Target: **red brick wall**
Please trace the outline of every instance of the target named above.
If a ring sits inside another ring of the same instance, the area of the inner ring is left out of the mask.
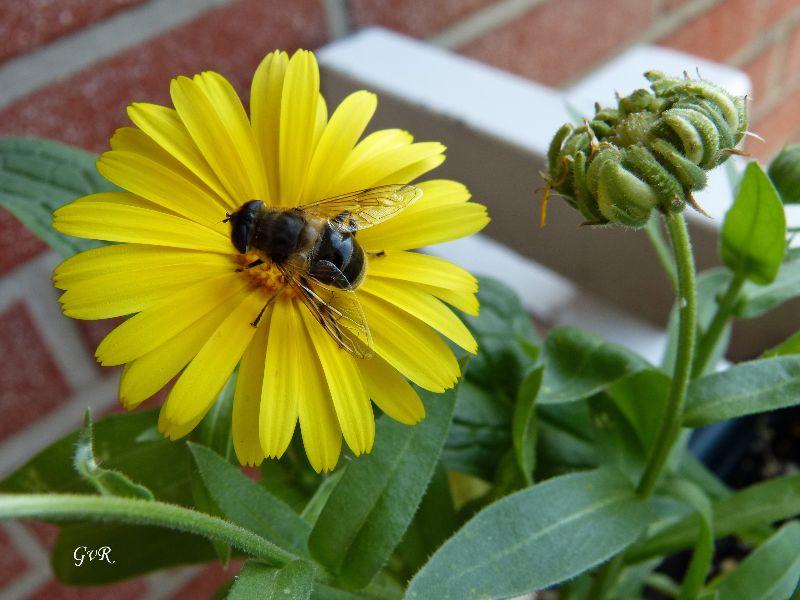
[[[658,43],[745,69],[754,81],[752,129],[768,139],[750,150],[763,159],[788,141],[800,139],[800,0],[532,0],[527,4],[518,0],[354,0],[324,3],[314,0],[229,0],[216,8],[199,9],[190,20],[150,36],[144,31],[141,42],[122,51],[104,54],[86,68],[65,74],[0,108],[0,134],[28,134],[46,136],[97,151],[103,150],[112,131],[125,122],[124,106],[132,100],[166,101],[170,76],[211,68],[223,72],[244,93],[260,56],[274,48],[317,48],[328,41],[337,15],[351,30],[370,25],[380,25],[451,46],[460,53],[556,88],[568,85],[635,42]],[[0,211],[0,475],[52,439],[77,427],[86,401],[94,402],[98,414],[114,406],[115,373],[100,373],[91,357],[102,326],[80,326],[60,316],[48,275],[57,260],[7,213]],[[8,598],[142,598],[158,588],[164,597],[207,597],[226,576],[219,568],[177,571],[168,577],[158,576],[83,593],[66,590],[50,579],[45,553],[54,539],[50,526],[10,524],[0,526],[0,596]],[[0,74],[38,51],[86,34],[88,28],[134,11],[147,12],[155,3],[150,0],[23,0],[0,2]]]

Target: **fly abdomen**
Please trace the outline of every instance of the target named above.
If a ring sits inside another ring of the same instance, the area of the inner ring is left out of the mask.
[[[355,287],[363,280],[364,260],[363,251],[351,233],[327,223],[322,232],[319,243],[313,255],[312,273],[321,283],[343,288]],[[326,264],[334,265],[337,271],[332,273],[330,269],[326,269]],[[347,281],[342,281],[337,272],[342,272]]]

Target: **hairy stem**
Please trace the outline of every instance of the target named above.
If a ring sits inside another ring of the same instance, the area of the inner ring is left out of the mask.
[[[716,311],[708,328],[698,341],[692,374],[693,378],[699,377],[706,369],[722,334],[734,311],[742,288],[746,280],[741,274],[736,274],[731,281],[725,294],[718,302]]]
[[[155,525],[195,534],[232,545],[249,555],[279,566],[287,564],[298,557],[250,531],[216,517],[177,505],[162,502],[118,497],[63,494],[1,494],[0,499],[0,520],[26,518],[50,520],[59,519],[102,521],[111,521],[141,525]]]
[[[659,220],[653,216],[646,224],[645,230],[650,240],[656,254],[664,269],[673,290],[677,290],[678,280],[676,270],[675,260],[669,247],[663,236]]]
[[[679,332],[677,354],[667,404],[656,439],[655,443],[637,490],[641,496],[646,498],[651,495],[672,448],[680,432],[685,398],[692,371],[695,346],[697,313],[695,270],[690,239],[685,220],[682,214],[670,214],[665,217],[673,248],[677,270],[678,280],[677,298],[679,310]]]

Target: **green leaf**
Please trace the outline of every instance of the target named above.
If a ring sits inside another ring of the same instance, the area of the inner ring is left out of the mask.
[[[52,228],[52,214],[55,209],[79,197],[98,192],[119,190],[115,186],[100,176],[95,167],[96,156],[79,149],[48,140],[26,137],[0,137],[0,204],[14,214],[24,225],[65,258],[85,249],[97,246],[98,242],[74,238],[60,233]]]
[[[470,360],[470,378],[482,387],[492,392],[498,391],[511,401],[515,397],[517,389],[530,366],[535,362],[535,356],[540,340],[533,326],[529,315],[514,292],[503,284],[493,279],[484,277],[479,279],[479,289],[480,313],[478,317],[464,316],[464,321],[475,337],[479,346],[479,354]]]
[[[610,470],[598,470],[555,478],[525,489],[502,499],[481,511],[438,551],[409,584],[407,599],[459,600],[512,597],[547,587],[575,576],[611,557],[636,540],[653,517],[650,506],[637,498],[631,485],[622,475]]]
[[[182,565],[202,563],[215,559],[215,551],[208,541],[199,536],[158,527],[90,522],[63,525],[51,553],[51,562],[54,574],[62,583],[79,586],[104,584],[126,579],[156,570]],[[106,546],[111,548],[111,558],[114,564],[103,561],[87,561],[76,567],[73,554],[81,545],[93,550]]]
[[[228,600],[308,600],[311,596],[313,586],[314,566],[308,562],[301,560],[295,560],[279,570],[257,561],[247,561],[235,581],[228,596]]]
[[[91,412],[87,409],[84,421],[84,428],[80,431],[73,458],[73,465],[76,471],[82,478],[93,486],[100,494],[105,495],[138,498],[149,500],[155,499],[153,493],[145,487],[135,483],[122,473],[118,471],[101,467],[94,456]]]
[[[304,508],[300,516],[312,527],[318,518],[327,501],[336,485],[345,471],[341,469],[326,476]]]
[[[88,585],[118,581],[157,569],[212,560],[215,553],[210,543],[198,536],[154,527],[90,522],[62,525],[52,557],[54,572],[61,582],[73,585]],[[190,478],[192,463],[186,444],[182,442],[171,442],[156,432],[158,410],[149,410],[110,416],[93,423],[93,444],[96,460],[106,468],[122,472],[151,491],[158,500],[186,506],[193,506]],[[79,433],[75,432],[50,445],[0,482],[0,492],[21,493],[93,493],[96,489],[84,480],[72,467],[73,453],[78,443]],[[72,557],[73,549],[82,545],[92,548],[109,546],[119,559],[113,566],[96,560],[76,568]]]
[[[786,223],[783,205],[777,192],[767,176],[756,161],[748,163],[737,197],[726,215],[721,232],[721,253],[723,262],[734,272],[744,276],[755,283],[763,285],[775,280],[785,253]]]
[[[774,281],[766,285],[757,285],[749,283],[744,286],[743,293],[743,300],[737,313],[740,317],[753,318],[764,314],[786,302],[800,295],[800,261],[796,260],[789,262],[784,262]]]
[[[778,356],[786,356],[800,354],[800,330],[776,346],[766,351],[762,356],[766,358]]]
[[[800,403],[800,357],[794,356],[779,357],[755,360],[736,365],[725,371],[707,375],[692,382],[687,393],[684,426],[697,427],[740,416],[768,411],[794,405]]]
[[[795,204],[800,203],[800,145],[795,145],[783,148],[769,165],[768,172],[770,178],[776,189],[779,193],[782,200],[785,204]]]
[[[421,423],[412,428],[385,417],[378,420],[375,446],[371,454],[350,463],[332,493],[313,529],[309,542],[312,555],[337,575],[345,585],[356,588],[366,586],[385,563],[401,539],[419,505],[441,453],[455,405],[457,388],[438,395],[421,391],[427,415]]]
[[[667,401],[671,379],[664,372],[654,369],[648,369],[634,374],[611,385],[606,392],[633,428],[644,449],[649,452],[656,438]]]
[[[544,350],[545,373],[537,401],[540,404],[572,402],[586,398],[604,390],[613,383],[632,373],[649,367],[646,361],[623,347],[605,342],[601,338],[575,327],[558,327],[552,330],[545,341]]]
[[[800,514],[800,473],[769,480],[749,487],[728,497],[717,500],[712,503],[714,531],[718,538],[749,530]],[[627,559],[632,562],[636,562],[658,556],[667,555],[691,546],[697,538],[699,530],[696,520],[690,515],[660,530],[647,540],[631,549],[627,554]]]
[[[800,576],[800,522],[790,522],[785,525],[766,542],[749,555],[736,569],[719,581],[715,588],[719,595],[719,600],[784,600],[790,597],[796,590]]]
[[[233,374],[228,380],[209,411],[192,434],[192,438],[199,443],[211,449],[231,463],[233,457],[232,431],[231,426],[233,397],[236,384],[236,374]],[[221,510],[211,497],[202,479],[196,464],[192,470],[191,480],[192,490],[195,505],[200,511],[220,517],[224,516]],[[231,546],[218,541],[212,542],[222,566],[227,566],[231,556]]]
[[[448,436],[441,458],[448,468],[480,477],[488,481],[492,479],[498,461],[511,445],[510,427],[513,410],[510,400],[501,395],[495,394],[471,380],[472,360],[466,370],[466,376],[462,379],[457,397],[455,410]]]
[[[519,390],[512,423],[512,438],[518,467],[526,485],[533,485],[533,472],[535,464],[535,451],[537,439],[536,426],[535,401],[541,385],[543,376],[543,367],[538,367],[531,370],[525,378]]]
[[[396,552],[403,560],[406,566],[406,575],[409,579],[424,563],[455,531],[459,524],[456,513],[446,470],[439,464],[436,469],[415,516]]]
[[[246,477],[240,470],[206,447],[189,443],[190,449],[209,495],[225,517],[230,521],[254,532],[282,548],[296,554],[307,555],[306,543],[310,530],[309,525],[290,507],[252,480]]]
[[[714,552],[714,538],[712,526],[712,509],[710,501],[698,487],[685,480],[679,480],[672,483],[672,489],[695,510],[699,527],[699,534],[695,543],[691,562],[684,576],[679,595],[677,600],[694,600],[699,595],[711,566]]]
[[[231,428],[233,398],[236,385],[236,374],[234,373],[228,380],[220,392],[211,408],[196,430],[196,435],[192,436],[194,441],[209,448],[230,462],[233,458],[232,427]]]
[[[192,497],[189,479],[191,460],[185,443],[174,443],[162,437],[156,430],[158,410],[150,410],[109,416],[94,423],[93,428],[95,459],[107,468],[123,472],[131,479],[150,490],[157,499],[186,506],[192,506]],[[78,442],[79,433],[75,432],[57,441],[37,454],[21,467],[0,482],[0,492],[21,493],[92,493],[96,490],[75,472],[72,466],[73,452]]]

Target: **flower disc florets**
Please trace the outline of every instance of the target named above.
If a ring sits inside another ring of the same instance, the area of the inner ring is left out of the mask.
[[[617,223],[632,227],[643,227],[654,208],[666,213],[681,211],[687,202],[698,208],[691,192],[703,189],[707,181],[706,172],[720,164],[736,151],[735,147],[747,130],[746,98],[733,96],[723,89],[707,81],[669,77],[653,70],[645,75],[651,83],[651,90],[640,89],[618,100],[617,108],[596,107],[594,117],[578,127],[566,124],[554,135],[548,154],[547,191],[553,190],[581,212],[590,224]]]

